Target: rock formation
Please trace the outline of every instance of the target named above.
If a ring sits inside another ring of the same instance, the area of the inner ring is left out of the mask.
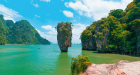
[[[96,41],[97,51],[100,52],[105,52],[108,50],[105,50],[105,48],[107,44],[107,39],[109,34],[109,30],[107,28],[106,32],[104,28],[105,28],[105,24],[104,27],[102,26],[105,22],[105,19],[101,19],[100,21],[96,22],[95,33],[96,37],[97,35]]]
[[[60,22],[62,23],[58,23],[57,28],[57,39],[59,47],[62,53],[63,52],[67,52],[68,51],[68,47],[72,47],[71,46],[72,32],[71,23],[65,22],[67,23]]]
[[[106,26],[105,24],[104,26],[102,25],[106,22],[105,19],[102,19],[100,20],[96,22],[95,21],[93,25],[92,23],[89,27],[85,28],[87,29],[83,31],[81,35],[82,49],[83,50],[97,50],[99,52],[105,52],[106,51],[104,47],[107,45],[107,40],[109,33],[109,31],[107,27]]]
[[[94,36],[93,36],[91,31],[87,30],[86,30],[82,33],[88,33],[88,35],[85,35],[81,36],[81,40],[82,38],[81,42],[82,46],[82,50],[96,50],[96,44]]]
[[[138,0],[134,0],[129,4],[128,4],[125,10],[125,11],[121,9],[117,9],[113,10],[110,11],[108,16],[99,20],[94,22],[82,32],[81,37],[82,45],[82,49],[89,50],[94,50],[94,49],[95,47],[98,52],[108,52],[115,53],[135,55],[140,55],[140,16],[139,18],[140,14],[137,12],[140,12],[140,1]],[[94,48],[91,48],[89,43],[93,43],[94,42],[97,44],[92,45]],[[95,41],[92,40],[95,39]]]
[[[133,62],[125,61],[127,60],[122,60],[120,61],[116,64],[99,64],[101,65],[92,64],[88,67],[84,73],[80,75],[140,75],[140,61]]]

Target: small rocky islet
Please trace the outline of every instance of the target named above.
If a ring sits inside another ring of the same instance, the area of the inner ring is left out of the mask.
[[[67,52],[68,51],[68,47],[71,47],[72,33],[72,25],[71,24],[73,23],[69,22],[71,23],[65,22],[67,23],[62,22],[60,23],[58,23],[57,28],[57,39],[59,47],[62,53],[63,52]]]

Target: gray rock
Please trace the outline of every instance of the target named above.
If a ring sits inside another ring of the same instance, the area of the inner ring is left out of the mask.
[[[71,47],[71,45],[72,33],[71,24],[66,22],[67,23],[60,22],[62,23],[58,23],[57,28],[57,39],[59,47],[62,53],[63,52],[67,52],[68,51],[68,47]]]
[[[89,38],[86,40],[81,40],[82,46],[82,50],[96,50],[96,46],[95,37],[94,39],[93,35],[89,35]],[[92,34],[91,31],[90,34]]]
[[[97,35],[97,38],[95,39],[97,47],[97,51],[100,52],[104,52],[108,51],[104,49],[106,48],[102,48],[105,47],[107,44],[108,46],[107,40],[109,35],[109,31],[105,32],[104,33],[102,28],[100,28],[100,25],[102,24],[97,24],[95,28],[95,35]],[[98,34],[101,33],[102,33],[102,35],[104,38],[99,37],[102,36]],[[103,24],[105,21],[102,23]]]

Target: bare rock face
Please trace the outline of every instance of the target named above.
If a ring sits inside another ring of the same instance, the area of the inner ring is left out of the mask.
[[[57,28],[57,39],[59,47],[62,53],[63,52],[67,52],[68,51],[68,47],[71,47],[71,43],[72,35],[71,23],[65,22],[67,23],[60,22],[62,23],[58,23]]]
[[[98,37],[94,40],[96,41],[97,51],[100,52],[107,52],[107,50],[105,50],[106,48],[105,49],[106,45],[108,45],[107,40],[109,35],[109,31],[107,28],[105,32],[105,29],[100,25],[102,25],[106,22],[105,21],[103,18],[102,20],[97,22],[96,24],[95,31],[95,35]],[[99,24],[98,25],[98,23],[99,23]]]
[[[91,32],[88,34],[92,34],[88,36],[90,37],[85,40],[81,40],[82,46],[82,50],[96,50],[96,44],[95,39]]]
[[[82,32],[81,36],[82,50],[97,50],[99,52],[107,52],[108,50],[106,48],[107,44],[108,45],[107,41],[109,34],[109,27],[106,23],[106,21],[103,17],[101,20],[95,22],[88,27]]]
[[[84,73],[80,75],[140,75],[140,61],[133,62],[125,61],[127,60],[122,60],[117,63],[115,64],[102,64],[98,65],[94,64],[90,65]]]
[[[95,33],[94,28],[96,26],[92,25],[94,26],[89,27],[91,26],[86,27],[86,28],[82,33],[80,37],[81,38],[82,50],[96,50],[96,46],[95,37],[92,35]],[[94,29],[93,30],[92,32],[90,28]]]

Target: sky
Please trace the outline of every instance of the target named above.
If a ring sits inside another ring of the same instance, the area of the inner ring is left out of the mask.
[[[0,0],[0,14],[2,14],[4,15],[4,19],[7,20],[9,19],[14,21],[14,22],[22,20],[26,20],[30,22],[30,23],[38,32],[42,37],[46,39],[55,44],[56,42],[57,44],[57,30],[54,28],[57,26],[58,22],[68,22],[66,21],[72,22],[72,23],[74,26],[72,30],[72,43],[74,44],[81,43],[80,36],[83,31],[84,30],[85,30],[87,26],[91,25],[93,22],[101,19],[107,17],[110,10],[117,9],[122,9],[124,10],[130,2],[134,1],[132,0]]]

